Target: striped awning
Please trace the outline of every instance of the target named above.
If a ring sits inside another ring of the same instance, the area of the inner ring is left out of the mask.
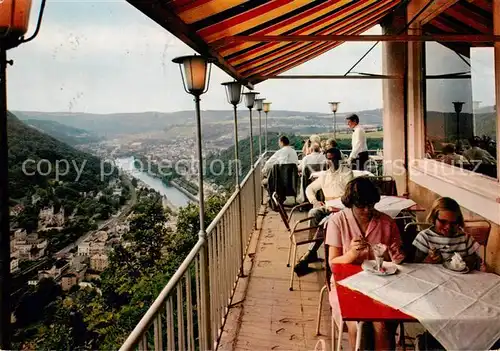
[[[129,2],[200,53],[216,58],[219,66],[235,78],[253,84],[277,75],[316,57],[340,44],[336,41],[294,42],[276,41],[272,42],[238,41],[231,41],[232,37],[238,36],[289,35],[354,35],[362,33],[375,25],[402,1],[399,0],[243,0],[128,0]]]

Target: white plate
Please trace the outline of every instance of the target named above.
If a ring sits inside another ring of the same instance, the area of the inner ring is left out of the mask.
[[[385,272],[378,271],[376,268],[376,264],[375,260],[365,260],[362,264],[362,269],[367,272],[377,275],[382,276],[386,276],[395,274],[398,270],[397,266],[394,263],[390,262],[384,262],[383,264],[383,268],[385,268]]]
[[[459,273],[464,274],[469,272],[469,270],[467,266],[462,270],[460,271],[453,269],[450,265],[451,261],[449,260],[443,262],[443,267],[447,269],[448,270],[452,271],[456,273]]]

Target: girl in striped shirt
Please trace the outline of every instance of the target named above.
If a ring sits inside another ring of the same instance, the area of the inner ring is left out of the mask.
[[[413,243],[417,250],[415,257],[416,263],[440,263],[451,259],[456,251],[460,254],[470,270],[475,269],[479,269],[481,265],[481,259],[478,253],[480,246],[474,239],[463,231],[464,223],[464,219],[459,204],[454,200],[448,197],[441,197],[435,201],[429,214],[427,220],[432,226],[420,232],[416,237]]]

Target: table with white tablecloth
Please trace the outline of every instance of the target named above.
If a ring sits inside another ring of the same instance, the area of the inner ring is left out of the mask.
[[[360,292],[369,297],[395,309],[399,310],[416,319],[448,350],[489,350],[500,337],[500,277],[494,274],[475,271],[465,274],[458,273],[445,269],[442,265],[424,264],[407,264],[398,266],[399,270],[397,274],[389,276],[378,276],[363,271],[338,282],[338,284]]]

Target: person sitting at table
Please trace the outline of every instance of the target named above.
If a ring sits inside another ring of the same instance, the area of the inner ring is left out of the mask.
[[[404,260],[405,256],[401,249],[402,244],[399,230],[394,220],[389,216],[376,210],[373,206],[381,200],[379,189],[366,177],[356,177],[347,184],[345,192],[341,199],[346,208],[332,215],[328,221],[325,243],[329,246],[329,264],[360,264],[365,260],[374,258],[369,245],[380,243],[385,244],[388,249],[384,258],[398,264]],[[376,350],[386,350],[395,348],[395,331],[398,323],[391,323],[373,322],[374,344]],[[350,346],[354,349],[356,342],[357,322],[347,322]],[[334,283],[331,288],[334,289]]]
[[[310,136],[304,143],[302,151],[302,154],[304,157],[308,155],[313,152],[312,147],[313,144],[316,143],[321,144],[321,138],[319,135],[315,134],[314,134]]]
[[[279,145],[280,149],[273,154],[266,162],[264,166],[261,171],[263,180],[262,183],[267,186],[269,173],[275,164],[281,164],[298,163],[298,157],[296,152],[290,145],[289,139],[285,136],[281,136],[279,139]]]
[[[299,163],[300,163],[299,170],[303,175],[305,171],[305,170],[308,165],[320,165],[326,163],[327,160],[325,156],[321,151],[321,148],[319,143],[316,142],[312,144],[311,148],[312,152],[305,156]]]
[[[309,221],[310,227],[316,227],[327,216],[331,213],[330,209],[326,207],[324,203],[317,200],[317,194],[321,189],[326,201],[339,198],[344,194],[347,183],[353,179],[353,171],[348,167],[341,164],[341,157],[340,150],[336,148],[331,148],[326,153],[326,158],[329,166],[328,170],[320,174],[320,176],[306,188],[306,196],[309,202],[313,205],[313,209],[309,210],[308,217],[315,217]],[[308,263],[318,261],[317,250],[321,247],[321,242],[311,244],[308,251],[299,261],[295,267],[295,272],[300,273],[307,270]],[[315,236],[319,233],[314,229],[310,236]]]
[[[454,199],[447,197],[441,197],[435,201],[429,214],[426,220],[433,226],[418,233],[412,244],[417,248],[415,256],[415,262],[420,263],[441,263],[452,258],[455,252],[460,254],[470,270],[475,269],[480,269],[482,261],[478,253],[480,246],[472,237],[463,231],[464,223],[464,219],[459,205]]]

